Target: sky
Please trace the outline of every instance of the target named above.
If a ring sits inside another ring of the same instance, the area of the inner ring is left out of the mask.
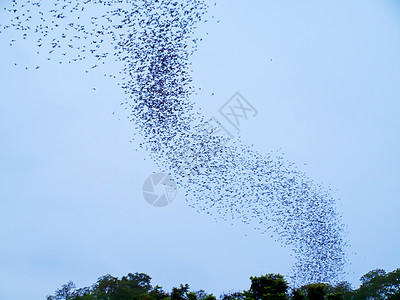
[[[137,149],[133,126],[123,119],[119,104],[124,95],[115,82],[95,73],[86,74],[81,66],[53,64],[36,55],[33,47],[8,47],[12,35],[7,33],[0,36],[0,299],[42,299],[71,279],[78,287],[89,286],[105,273],[120,277],[130,272],[143,272],[152,276],[152,282],[168,290],[182,283],[188,283],[193,290],[204,289],[217,295],[225,291],[247,289],[250,285],[249,277],[269,273],[288,273],[293,263],[290,252],[250,227],[229,224],[198,213],[187,205],[183,191],[178,190],[174,202],[165,208],[154,208],[143,199],[142,186],[148,176],[159,171],[147,153]],[[312,179],[333,189],[348,232],[350,244],[347,280],[358,288],[360,276],[377,267],[390,271],[400,267],[399,247],[400,209],[399,175],[400,159],[400,4],[390,0],[352,1],[258,1],[219,0],[209,11],[219,22],[209,22],[198,28],[198,35],[205,38],[192,58],[194,83],[203,90],[193,99],[206,116],[218,116],[218,110],[235,92],[239,92],[258,110],[258,115],[245,123],[240,134],[242,141],[265,153],[280,149]],[[7,19],[3,9],[0,13],[0,25]],[[25,70],[23,64],[42,67]],[[0,6],[7,7],[11,1],[2,0]],[[118,73],[118,64],[107,67]]]

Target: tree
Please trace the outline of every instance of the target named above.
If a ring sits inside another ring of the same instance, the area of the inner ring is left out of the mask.
[[[148,293],[148,296],[153,300],[162,300],[168,298],[169,295],[163,291],[163,289],[159,286],[157,285],[151,289]]]
[[[327,295],[326,299],[329,300],[342,300],[351,299],[353,294],[353,291],[351,287],[351,284],[345,281],[342,281],[333,286],[326,284],[326,291]]]
[[[249,290],[244,292],[246,299],[253,300],[282,300],[287,299],[287,293],[288,285],[282,275],[278,274],[269,274],[259,277],[250,277],[251,282],[251,286]]]
[[[74,283],[71,281],[70,281],[66,284],[62,285],[62,287],[56,291],[54,296],[47,296],[47,300],[64,300],[62,299],[68,300],[73,299],[73,291],[76,287]]]
[[[371,271],[370,271],[361,277],[360,280],[362,284],[357,290],[355,295],[355,299],[377,299],[375,300],[385,299],[385,287],[384,285],[386,273],[383,269],[376,269]]]
[[[321,300],[325,299],[326,294],[327,290],[327,286],[325,284],[321,283],[314,283],[316,284],[311,284],[307,285],[304,287],[306,291],[307,297],[310,300]]]
[[[158,285],[153,289],[150,283],[151,277],[143,273],[136,273],[134,274],[130,273],[120,279],[119,279],[110,275],[106,275],[99,278],[93,286],[75,290],[75,285],[71,282],[68,283],[62,286],[62,288],[56,291],[54,296],[48,296],[47,300],[127,300],[162,300],[170,296],[164,292]]]
[[[222,300],[243,300],[245,299],[245,295],[243,293],[239,292],[229,292],[221,295],[220,298]]]
[[[89,287],[83,287],[85,288],[81,288],[74,291],[73,294],[72,299],[75,300],[95,300],[94,294],[93,296],[92,293],[92,289]]]
[[[126,276],[124,276],[119,280],[117,289],[114,293],[114,298],[117,300],[132,300],[141,298],[142,295],[147,294],[151,289],[151,278],[149,275],[142,273],[130,273]]]
[[[190,288],[188,284],[183,285],[181,284],[179,288],[173,288],[171,293],[170,296],[171,300],[185,300],[189,297],[187,297],[187,293],[188,293]]]
[[[294,300],[304,300],[306,297],[304,293],[299,289],[295,289],[293,290],[292,291],[292,295],[291,299]]]
[[[356,290],[354,298],[358,300],[369,299],[379,300],[382,299],[400,299],[400,268],[392,272],[388,273],[381,269],[376,269],[367,273],[360,278],[361,284],[360,288]]]
[[[241,292],[230,292],[220,296],[220,300],[343,300],[400,300],[400,268],[388,273],[381,269],[373,270],[360,277],[361,285],[357,290],[353,290],[349,282],[339,282],[334,286],[322,283],[317,283],[306,285],[298,289],[292,289],[289,298],[288,291],[288,284],[281,274],[268,274],[258,277],[250,277],[251,283],[249,290]],[[76,289],[72,280],[65,284],[52,295],[47,297],[47,300],[217,300],[213,294],[208,294],[203,290],[192,292],[187,284],[172,288],[171,293],[167,293],[159,286],[151,287],[151,276],[143,273],[130,273],[120,279],[109,275],[101,276],[93,286]]]
[[[103,276],[98,279],[97,282],[93,287],[93,294],[94,294],[100,299],[108,299],[113,300],[116,298],[115,295],[118,289],[119,283],[119,282],[118,278],[112,276],[108,274],[108,275]]]
[[[392,300],[397,299],[395,300],[400,299],[400,268],[397,269],[391,272],[386,275],[388,284],[388,291],[389,297],[388,299]]]

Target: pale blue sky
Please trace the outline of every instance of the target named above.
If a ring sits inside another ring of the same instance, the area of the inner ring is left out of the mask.
[[[11,35],[0,35],[0,206],[0,299],[40,299],[71,279],[79,286],[91,285],[101,275],[121,276],[131,272],[144,272],[153,277],[153,283],[161,285],[167,290],[182,283],[217,294],[230,289],[242,290],[249,287],[249,276],[273,272],[287,273],[292,263],[289,250],[281,248],[271,240],[246,226],[232,226],[198,214],[186,205],[183,190],[169,207],[158,209],[149,206],[142,197],[141,188],[146,177],[158,169],[145,152],[137,151],[129,141],[133,135],[132,124],[118,120],[119,106],[123,94],[116,84],[95,73],[87,75],[79,65],[65,66],[49,63],[33,54],[34,48],[7,46]],[[297,163],[315,181],[331,185],[338,198],[352,245],[348,280],[356,287],[360,276],[374,268],[394,269],[400,266],[398,231],[400,227],[399,169],[400,165],[400,5],[394,1],[254,1],[220,0],[211,11],[221,23],[210,22],[198,29],[206,37],[193,58],[195,84],[203,89],[195,100],[207,116],[216,115],[220,106],[238,91],[258,109],[259,115],[245,124],[241,134],[243,141],[264,153],[281,148],[288,159]],[[25,70],[13,62],[43,66],[38,70]],[[0,11],[0,25],[6,19]],[[2,7],[12,1],[0,1]]]

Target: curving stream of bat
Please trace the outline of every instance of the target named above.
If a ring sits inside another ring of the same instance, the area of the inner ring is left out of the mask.
[[[315,282],[337,282],[344,274],[346,240],[344,227],[331,191],[314,182],[294,165],[279,155],[260,153],[245,145],[238,139],[228,144],[228,138],[214,133],[218,130],[218,124],[210,125],[206,119],[194,109],[193,98],[196,94],[196,89],[192,84],[190,60],[200,39],[195,36],[196,26],[206,21],[208,6],[204,0],[79,0],[14,1],[8,10],[11,22],[2,26],[2,31],[13,36],[10,46],[20,42],[25,42],[32,47],[36,46],[36,53],[58,63],[82,63],[87,72],[100,68],[105,64],[119,64],[121,68],[118,73],[105,75],[117,79],[126,96],[120,106],[134,127],[143,147],[163,171],[172,175],[181,189],[185,190],[187,203],[196,210],[229,222],[243,222],[272,237],[282,245],[292,248],[296,261],[291,273],[293,284],[300,285]]]

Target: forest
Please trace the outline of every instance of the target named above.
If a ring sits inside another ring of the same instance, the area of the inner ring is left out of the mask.
[[[379,299],[400,300],[400,268],[388,273],[382,269],[376,269],[367,273],[360,278],[360,287],[354,290],[349,282],[344,281],[333,285],[322,283],[315,283],[296,288],[290,287],[287,280],[281,274],[268,274],[261,276],[250,277],[250,286],[248,290],[240,291],[231,291],[218,296],[208,293],[203,290],[191,291],[189,284],[182,284],[178,287],[174,287],[170,292],[166,292],[158,285],[152,286],[150,276],[144,273],[130,273],[126,276],[119,278],[108,275],[102,276],[90,287],[77,288],[72,281],[65,284],[51,295],[47,296],[47,300],[217,300],[290,300],[350,300]]]

